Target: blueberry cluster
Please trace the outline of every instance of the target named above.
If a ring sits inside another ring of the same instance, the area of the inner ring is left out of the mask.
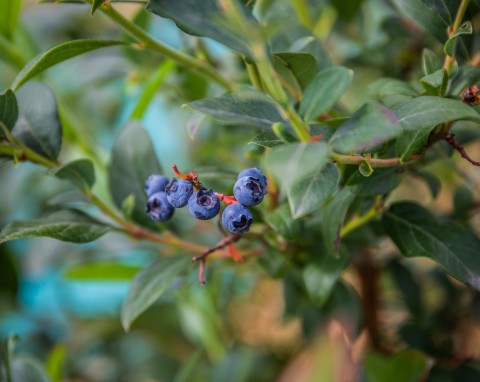
[[[148,216],[154,220],[161,221],[169,220],[173,215],[175,208],[180,208],[187,205],[191,215],[201,220],[207,220],[216,216],[220,210],[220,202],[224,201],[228,204],[222,214],[222,224],[233,233],[242,233],[248,231],[253,221],[252,215],[247,207],[257,205],[261,203],[266,193],[267,179],[258,168],[250,168],[239,172],[234,188],[234,197],[225,196],[210,189],[201,188],[194,193],[195,179],[189,179],[187,175],[182,179],[173,178],[170,182],[164,175],[152,175],[146,180],[145,189],[148,198],[146,209]]]

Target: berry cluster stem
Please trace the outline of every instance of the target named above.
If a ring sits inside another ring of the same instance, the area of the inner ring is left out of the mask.
[[[207,188],[199,181],[197,172],[192,171],[187,174],[185,174],[179,171],[177,165],[173,163],[172,168],[177,177],[184,180],[190,181],[197,190],[203,190]]]

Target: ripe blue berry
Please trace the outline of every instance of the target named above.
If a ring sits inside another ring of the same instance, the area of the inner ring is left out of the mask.
[[[231,204],[226,207],[222,214],[222,223],[227,229],[233,233],[241,233],[248,232],[250,227],[253,222],[252,216],[250,212],[247,208],[240,204]]]
[[[165,193],[166,191],[168,201],[173,207],[178,208],[184,207],[188,202],[189,199],[193,192],[193,186],[191,182],[187,180],[185,180],[173,178],[165,187]]]
[[[198,219],[203,220],[211,219],[217,215],[219,211],[220,207],[220,202],[218,198],[210,188],[209,190],[200,190],[192,194],[188,201],[188,209],[190,213]]]
[[[265,188],[266,186],[266,180],[257,178],[252,176],[243,176],[237,180],[234,186],[233,192],[236,199],[239,203],[245,206],[254,206],[259,204],[263,200],[264,196],[267,192]]]
[[[165,187],[168,183],[169,182],[167,177],[163,175],[152,174],[146,181],[145,184],[145,192],[149,197],[158,192],[163,191]]]
[[[250,176],[254,178],[259,179],[262,183],[264,188],[266,188],[267,182],[267,180],[260,169],[256,168],[249,168],[243,170],[238,174],[237,179],[237,180],[245,176]]]
[[[168,202],[166,193],[163,191],[152,194],[149,198],[146,205],[146,211],[149,217],[154,220],[159,221],[164,221],[169,220],[172,216],[175,210],[173,206]]]

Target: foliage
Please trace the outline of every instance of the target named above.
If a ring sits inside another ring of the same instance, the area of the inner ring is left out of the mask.
[[[239,1],[235,0],[151,0],[122,8],[129,1],[80,0],[70,4],[21,4],[21,0],[0,0],[0,106],[0,174],[3,195],[0,240],[0,280],[0,311],[14,311],[17,286],[15,265],[23,248],[15,239],[46,237],[84,245],[59,247],[66,280],[130,282],[118,318],[95,318],[88,330],[99,348],[115,360],[114,371],[81,369],[88,346],[74,337],[45,347],[38,355],[45,365],[14,350],[15,337],[6,337],[0,356],[0,376],[7,381],[56,381],[79,378],[93,381],[142,380],[207,381],[343,381],[472,381],[480,379],[480,354],[470,346],[469,333],[478,333],[480,292],[479,183],[480,106],[479,3],[475,1],[415,0],[276,0]],[[251,208],[254,222],[250,232],[228,236],[214,221],[194,222],[179,210],[168,223],[151,221],[145,212],[145,180],[152,174],[181,175],[174,163],[198,183],[219,191],[227,205],[239,170],[260,167],[268,177],[268,193],[263,204]],[[29,25],[19,15],[39,8],[52,22]],[[118,350],[108,349],[111,338],[121,349],[140,346],[145,366]],[[7,177],[20,175],[13,204],[9,202]],[[55,13],[70,9],[69,20],[80,19],[79,27],[63,25]],[[64,258],[66,250],[89,256],[75,264]],[[167,40],[157,28],[164,28],[182,40]],[[134,262],[125,261],[121,245],[134,253]],[[69,341],[82,350],[80,357],[66,345]],[[39,27],[52,29],[53,33],[35,36]],[[73,333],[84,321],[72,319]],[[68,33],[53,39],[65,27]]]

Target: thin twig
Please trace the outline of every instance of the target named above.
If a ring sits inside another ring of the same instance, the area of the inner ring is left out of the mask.
[[[463,146],[454,138],[454,134],[450,133],[448,133],[444,138],[455,150],[459,152],[461,156],[472,164],[476,166],[480,166],[480,162],[478,162],[472,159],[468,154]]]
[[[198,256],[196,256],[192,258],[192,262],[194,262],[205,259],[211,254],[232,244],[240,239],[241,235],[239,234],[233,234],[235,235],[228,236],[221,240],[218,244],[204,252],[204,253]]]

